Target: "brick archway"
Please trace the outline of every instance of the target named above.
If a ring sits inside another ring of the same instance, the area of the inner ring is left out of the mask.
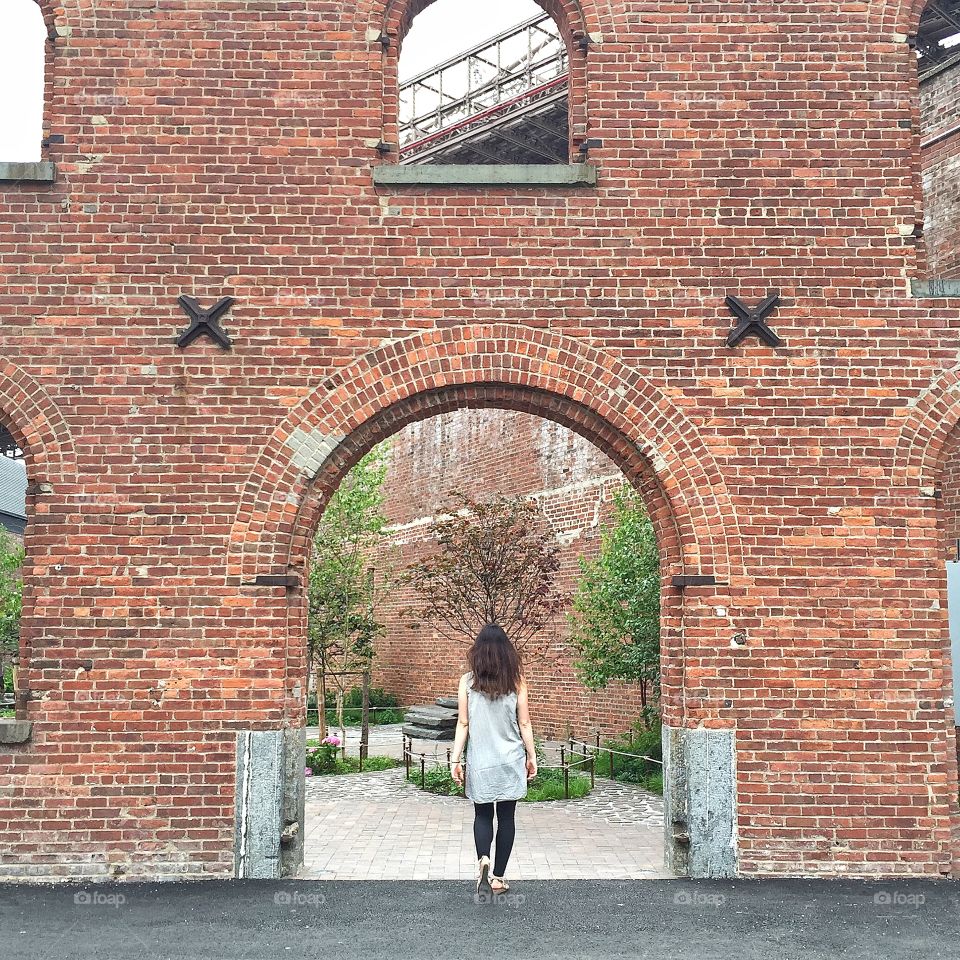
[[[297,538],[303,539],[332,483],[377,439],[452,402],[494,405],[514,403],[571,426],[608,451],[639,479],[641,472],[660,489],[676,530],[675,572],[710,574],[726,584],[739,573],[739,540],[734,510],[719,469],[693,424],[667,396],[613,356],[551,331],[502,324],[453,328],[419,334],[375,350],[316,388],[280,425],[265,446],[243,490],[230,541],[227,574],[230,583],[250,582],[260,574],[283,574],[298,566]],[[469,390],[469,396],[455,400],[455,394],[439,395],[454,389]],[[659,522],[665,544],[670,542],[665,521]]]
[[[515,325],[495,324],[430,331],[388,344],[364,356],[314,389],[271,435],[242,490],[230,538],[226,586],[242,591],[263,575],[293,576],[302,584],[316,519],[344,474],[372,445],[412,422],[465,406],[515,408],[554,420],[583,435],[611,457],[643,496],[655,524],[666,578],[679,573],[712,575],[720,583],[689,599],[677,588],[662,591],[662,714],[667,742],[664,766],[668,862],[682,874],[727,876],[735,872],[734,732],[724,716],[724,689],[703,683],[696,672],[701,652],[728,643],[730,597],[743,582],[739,536],[734,509],[719,469],[697,429],[674,400],[616,357],[551,331]],[[254,631],[276,645],[285,666],[272,682],[282,685],[282,726],[277,743],[302,737],[304,718],[303,680],[306,674],[306,607],[304,590],[290,592],[266,582],[273,595],[237,601],[258,607]],[[716,825],[704,834],[688,824],[689,792],[704,789],[717,770],[697,759],[708,746],[724,781],[716,795]],[[283,789],[294,807],[303,800],[302,763],[292,770]],[[295,867],[298,854],[293,846],[282,855]],[[284,756],[301,757],[299,741]]]

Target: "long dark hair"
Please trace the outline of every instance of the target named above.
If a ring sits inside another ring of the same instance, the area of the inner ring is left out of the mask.
[[[480,631],[467,654],[467,663],[473,674],[472,681],[473,688],[495,699],[518,690],[522,676],[522,666],[520,654],[501,627],[495,624],[487,624]]]

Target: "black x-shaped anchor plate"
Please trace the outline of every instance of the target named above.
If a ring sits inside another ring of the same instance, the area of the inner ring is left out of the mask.
[[[207,335],[225,349],[230,349],[233,343],[220,325],[219,320],[235,304],[235,299],[231,297],[224,297],[208,310],[202,309],[196,299],[182,294],[177,300],[191,320],[190,326],[178,337],[177,344],[180,348],[184,348],[201,335]]]
[[[735,347],[747,336],[755,335],[772,347],[782,346],[784,341],[773,332],[765,320],[779,304],[780,298],[779,291],[773,291],[754,308],[747,307],[737,296],[728,295],[725,300],[726,304],[740,320],[730,332],[726,340],[728,347]]]

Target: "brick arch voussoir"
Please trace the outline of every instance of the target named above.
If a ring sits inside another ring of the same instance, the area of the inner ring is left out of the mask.
[[[610,435],[605,442],[629,445],[646,462],[669,503],[680,536],[683,565],[688,572],[710,572],[723,582],[739,571],[739,539],[735,514],[720,471],[692,423],[660,390],[610,355],[559,334],[520,326],[496,325],[485,327],[461,327],[418,334],[373,351],[321,385],[294,410],[269,440],[243,489],[231,537],[226,576],[250,583],[258,574],[287,572],[298,531],[302,537],[304,504],[325,463],[367,423],[393,407],[395,424],[407,415],[400,405],[417,396],[468,386],[481,392],[486,405],[495,405],[498,390],[520,390],[551,397],[554,407],[582,407],[600,419]]]
[[[62,7],[62,0],[32,0],[40,9],[46,27],[49,35],[55,31],[57,10]]]
[[[913,486],[921,490],[935,488],[941,469],[944,450],[949,437],[960,422],[960,365],[942,373],[922,395],[905,417],[897,437],[891,483],[894,488],[908,488]]]
[[[873,0],[871,10],[871,17],[872,21],[880,24],[882,33],[887,40],[895,34],[910,36],[916,35],[923,12],[930,0]]]
[[[414,19],[436,0],[360,0],[353,8],[352,18],[344,17],[344,24],[365,35],[369,31],[385,32],[392,38],[401,42]],[[568,38],[601,33],[605,25],[598,4],[598,0],[535,0],[557,23]],[[606,12],[609,18],[609,6]]]
[[[637,448],[607,421],[585,406],[553,393],[546,393],[526,385],[478,383],[462,384],[414,394],[380,411],[353,431],[327,459],[307,488],[305,497],[301,501],[290,545],[289,566],[296,568],[298,559],[308,557],[312,536],[324,508],[346,474],[370,449],[412,423],[464,408],[482,409],[491,408],[514,410],[551,420],[587,438],[614,462],[640,495],[654,523],[663,571],[668,577],[685,569],[682,538],[666,493],[650,465]]]
[[[71,484],[76,482],[76,457],[71,431],[55,403],[38,382],[10,362],[0,364],[0,419],[25,452],[28,475],[32,483]]]

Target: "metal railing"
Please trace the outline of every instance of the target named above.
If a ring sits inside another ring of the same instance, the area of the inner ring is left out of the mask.
[[[615,779],[615,757],[622,757],[646,762],[662,768],[662,759],[609,747],[602,745],[599,730],[594,743],[572,737],[559,745],[559,764],[539,764],[539,769],[557,769],[563,771],[564,799],[570,799],[570,771],[585,773],[589,771],[591,790],[595,788],[598,762],[603,763],[601,756],[605,754],[609,779]],[[439,750],[431,756],[424,752],[414,753],[413,748],[413,739],[403,734],[403,761],[407,780],[411,779],[411,771],[418,766],[420,786],[425,789],[428,761],[435,767],[442,767]],[[446,747],[446,769],[451,769],[451,747]],[[461,760],[464,776],[466,780],[466,756]]]
[[[546,14],[530,19],[401,84],[399,94],[399,140],[402,159],[444,134],[458,132],[476,121],[485,119],[498,110],[518,107],[564,85],[568,74],[568,52],[556,23]]]

